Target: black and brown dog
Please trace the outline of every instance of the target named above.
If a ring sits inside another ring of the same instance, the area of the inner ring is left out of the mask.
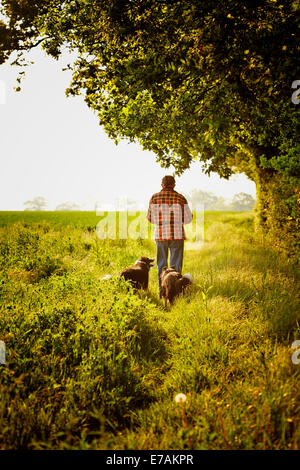
[[[162,268],[161,279],[161,296],[164,302],[164,306],[166,307],[168,303],[173,304],[175,298],[184,293],[185,289],[192,284],[191,275],[183,275],[175,270],[175,267],[171,266],[170,269],[167,265]]]
[[[154,266],[153,264],[154,260],[146,257],[142,257],[137,260],[133,266],[123,269],[119,276],[123,277],[126,281],[130,281],[130,283],[134,289],[141,289],[148,290],[149,274],[150,268]]]

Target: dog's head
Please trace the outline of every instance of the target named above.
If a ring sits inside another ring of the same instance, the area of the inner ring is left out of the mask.
[[[167,267],[169,266],[163,266],[162,269],[160,277],[162,281],[169,273],[175,272],[176,274],[176,271],[175,266]]]
[[[171,267],[165,266],[162,268],[162,272],[168,273],[172,272],[176,272],[175,266],[169,266]]]
[[[146,257],[141,257],[134,263],[137,264],[143,265],[145,266],[149,269],[155,265],[151,263],[153,263],[155,259],[151,259]]]

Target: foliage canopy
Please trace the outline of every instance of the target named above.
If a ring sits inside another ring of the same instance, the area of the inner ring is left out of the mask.
[[[174,166],[178,175],[188,168],[193,159],[199,159],[207,173],[216,172],[227,179],[233,172],[242,171],[255,181],[260,189],[262,220],[267,219],[270,205],[278,205],[273,196],[274,188],[270,189],[270,178],[276,180],[276,186],[287,185],[288,212],[294,219],[297,204],[300,168],[299,118],[300,107],[292,102],[292,84],[300,75],[299,55],[300,45],[300,5],[298,0],[256,0],[248,1],[230,0],[224,3],[216,0],[160,0],[108,0],[28,1],[4,0],[2,10],[10,22],[1,24],[2,47],[0,59],[4,62],[12,50],[21,52],[42,42],[45,50],[56,59],[64,48],[77,52],[78,58],[73,66],[73,79],[67,91],[68,95],[83,94],[88,105],[98,114],[100,123],[110,137],[117,141],[121,138],[139,142],[143,148],[154,152],[162,166]]]

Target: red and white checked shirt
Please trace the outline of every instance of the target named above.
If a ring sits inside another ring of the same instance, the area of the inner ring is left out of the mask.
[[[154,194],[150,199],[147,217],[148,221],[156,225],[155,234],[155,241],[174,240],[181,239],[185,240],[186,238],[183,224],[187,224],[191,222],[193,217],[187,201],[185,197],[174,190],[175,189],[163,189],[159,192]]]

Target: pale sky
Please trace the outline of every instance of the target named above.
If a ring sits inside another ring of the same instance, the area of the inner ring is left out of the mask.
[[[82,97],[66,98],[65,91],[70,82],[71,73],[60,69],[68,62],[67,56],[57,62],[40,50],[35,50],[29,55],[36,63],[28,68],[22,84],[22,91],[18,93],[12,89],[16,84],[17,69],[8,65],[0,65],[0,161],[1,165],[0,182],[0,210],[23,210],[25,201],[30,200],[37,196],[44,196],[48,202],[48,210],[53,210],[60,203],[70,201],[82,205],[85,210],[93,210],[96,201],[111,204],[118,198],[128,198],[146,203],[153,193],[159,191],[162,177],[173,172],[173,168],[164,169],[157,163],[154,153],[143,151],[140,146],[121,141],[117,147],[106,135],[98,123],[97,117],[87,106]],[[194,188],[213,192],[217,195],[229,199],[236,193],[245,192],[255,197],[255,184],[243,175],[235,175],[229,181],[221,179],[216,175],[209,177],[201,172],[200,164],[196,162],[182,176],[177,178],[176,190],[187,195]]]

